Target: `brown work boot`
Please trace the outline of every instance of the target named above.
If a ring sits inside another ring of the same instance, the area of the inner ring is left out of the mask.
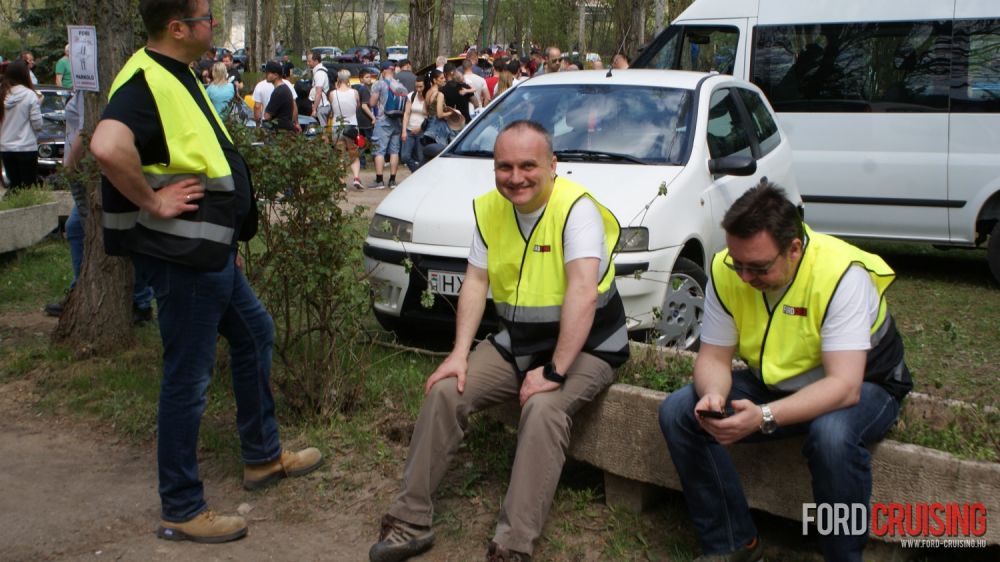
[[[283,478],[301,476],[312,472],[322,464],[322,454],[318,449],[310,447],[294,453],[286,450],[282,450],[280,457],[268,463],[257,465],[245,465],[243,487],[247,490],[256,490],[272,484]]]
[[[510,550],[500,545],[492,540],[489,545],[486,557],[486,562],[530,562],[532,556],[522,552]]]
[[[200,513],[188,521],[179,523],[166,521],[161,519],[160,526],[157,531],[157,536],[162,539],[179,541],[186,540],[201,543],[223,543],[243,538],[248,532],[247,524],[243,517],[237,516],[226,516],[220,515],[209,509]]]
[[[420,554],[430,548],[433,544],[435,537],[434,531],[429,527],[413,525],[387,514],[381,519],[381,527],[378,542],[371,547],[369,553],[369,562],[398,562]]]

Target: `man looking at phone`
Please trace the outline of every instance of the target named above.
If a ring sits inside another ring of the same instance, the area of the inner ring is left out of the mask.
[[[796,208],[775,185],[763,182],[736,200],[723,219],[728,247],[713,258],[699,353],[694,365],[694,383],[670,395],[659,408],[660,425],[683,486],[685,497],[705,555],[697,560],[759,561],[762,550],[740,482],[725,445],[782,438],[803,433],[808,436],[803,451],[812,475],[814,501],[818,503],[860,503],[868,506],[871,492],[870,446],[883,437],[896,421],[901,401],[913,386],[903,355],[903,344],[888,310],[884,293],[896,275],[882,259],[835,238],[811,231],[801,220]],[[820,546],[826,560],[861,561],[868,533],[861,536],[820,536]],[[738,352],[749,368],[732,370],[732,358]]]
[[[494,562],[530,560],[534,541],[540,534],[553,499],[569,443],[571,416],[613,382],[615,369],[629,357],[623,304],[615,286],[612,254],[621,231],[616,218],[579,185],[557,176],[550,133],[533,121],[514,121],[501,130],[494,147],[496,189],[474,200],[476,224],[465,277],[460,291],[454,349],[426,381],[424,402],[414,429],[400,490],[383,519],[379,541],[370,549],[371,562],[393,562],[415,556],[433,545],[432,496],[464,436],[470,414],[517,398],[521,406],[518,440],[510,481],[486,559]],[[503,330],[470,350],[481,320],[489,289]]]

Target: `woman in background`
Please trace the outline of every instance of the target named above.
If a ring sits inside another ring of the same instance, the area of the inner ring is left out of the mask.
[[[404,114],[403,121],[405,125],[401,134],[403,145],[401,159],[411,172],[415,171],[423,164],[422,145],[421,141],[423,130],[423,125],[426,119],[425,105],[423,94],[426,88],[426,82],[418,80],[414,92],[409,95]]]
[[[337,148],[347,154],[350,161],[349,167],[353,176],[352,186],[356,189],[363,189],[363,185],[360,180],[360,167],[358,138],[360,136],[357,117],[358,109],[361,105],[360,95],[350,84],[351,72],[346,69],[341,69],[337,74],[336,86],[328,94],[332,110],[330,121],[333,125],[333,133],[332,137]]]
[[[235,88],[233,84],[228,81],[228,72],[225,64],[221,62],[217,62],[212,67],[212,81],[206,88],[207,93],[217,113],[224,119],[228,116],[228,105],[235,95]]]
[[[17,59],[10,63],[0,83],[0,158],[7,173],[9,183],[8,188],[12,191],[37,183],[38,155],[37,133],[42,129],[41,103],[40,96],[33,88],[27,63],[22,59]]]

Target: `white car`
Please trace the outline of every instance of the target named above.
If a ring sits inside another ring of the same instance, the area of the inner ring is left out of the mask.
[[[405,60],[408,56],[408,46],[402,45],[396,45],[387,47],[386,52],[387,52],[386,57],[387,60],[398,61]]]
[[[451,330],[474,227],[472,199],[495,188],[492,153],[496,136],[506,124],[523,118],[538,121],[552,133],[558,173],[581,184],[616,215],[622,227],[621,241],[614,257],[618,287],[624,302],[629,330],[653,333],[657,344],[690,349],[698,347],[708,262],[726,244],[720,222],[730,203],[765,177],[786,189],[794,204],[802,204],[791,168],[791,149],[761,91],[748,82],[726,75],[656,70],[586,71],[546,74],[518,84],[486,109],[438,156],[409,177],[377,207],[364,247],[365,262],[374,282],[374,311],[381,324],[398,332],[426,333],[436,327]],[[483,328],[489,330],[496,317],[488,305]]]

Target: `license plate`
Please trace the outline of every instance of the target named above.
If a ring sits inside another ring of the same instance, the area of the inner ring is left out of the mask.
[[[458,295],[460,291],[464,278],[464,274],[460,273],[432,270],[428,270],[428,282],[430,290],[434,293],[445,295]]]

